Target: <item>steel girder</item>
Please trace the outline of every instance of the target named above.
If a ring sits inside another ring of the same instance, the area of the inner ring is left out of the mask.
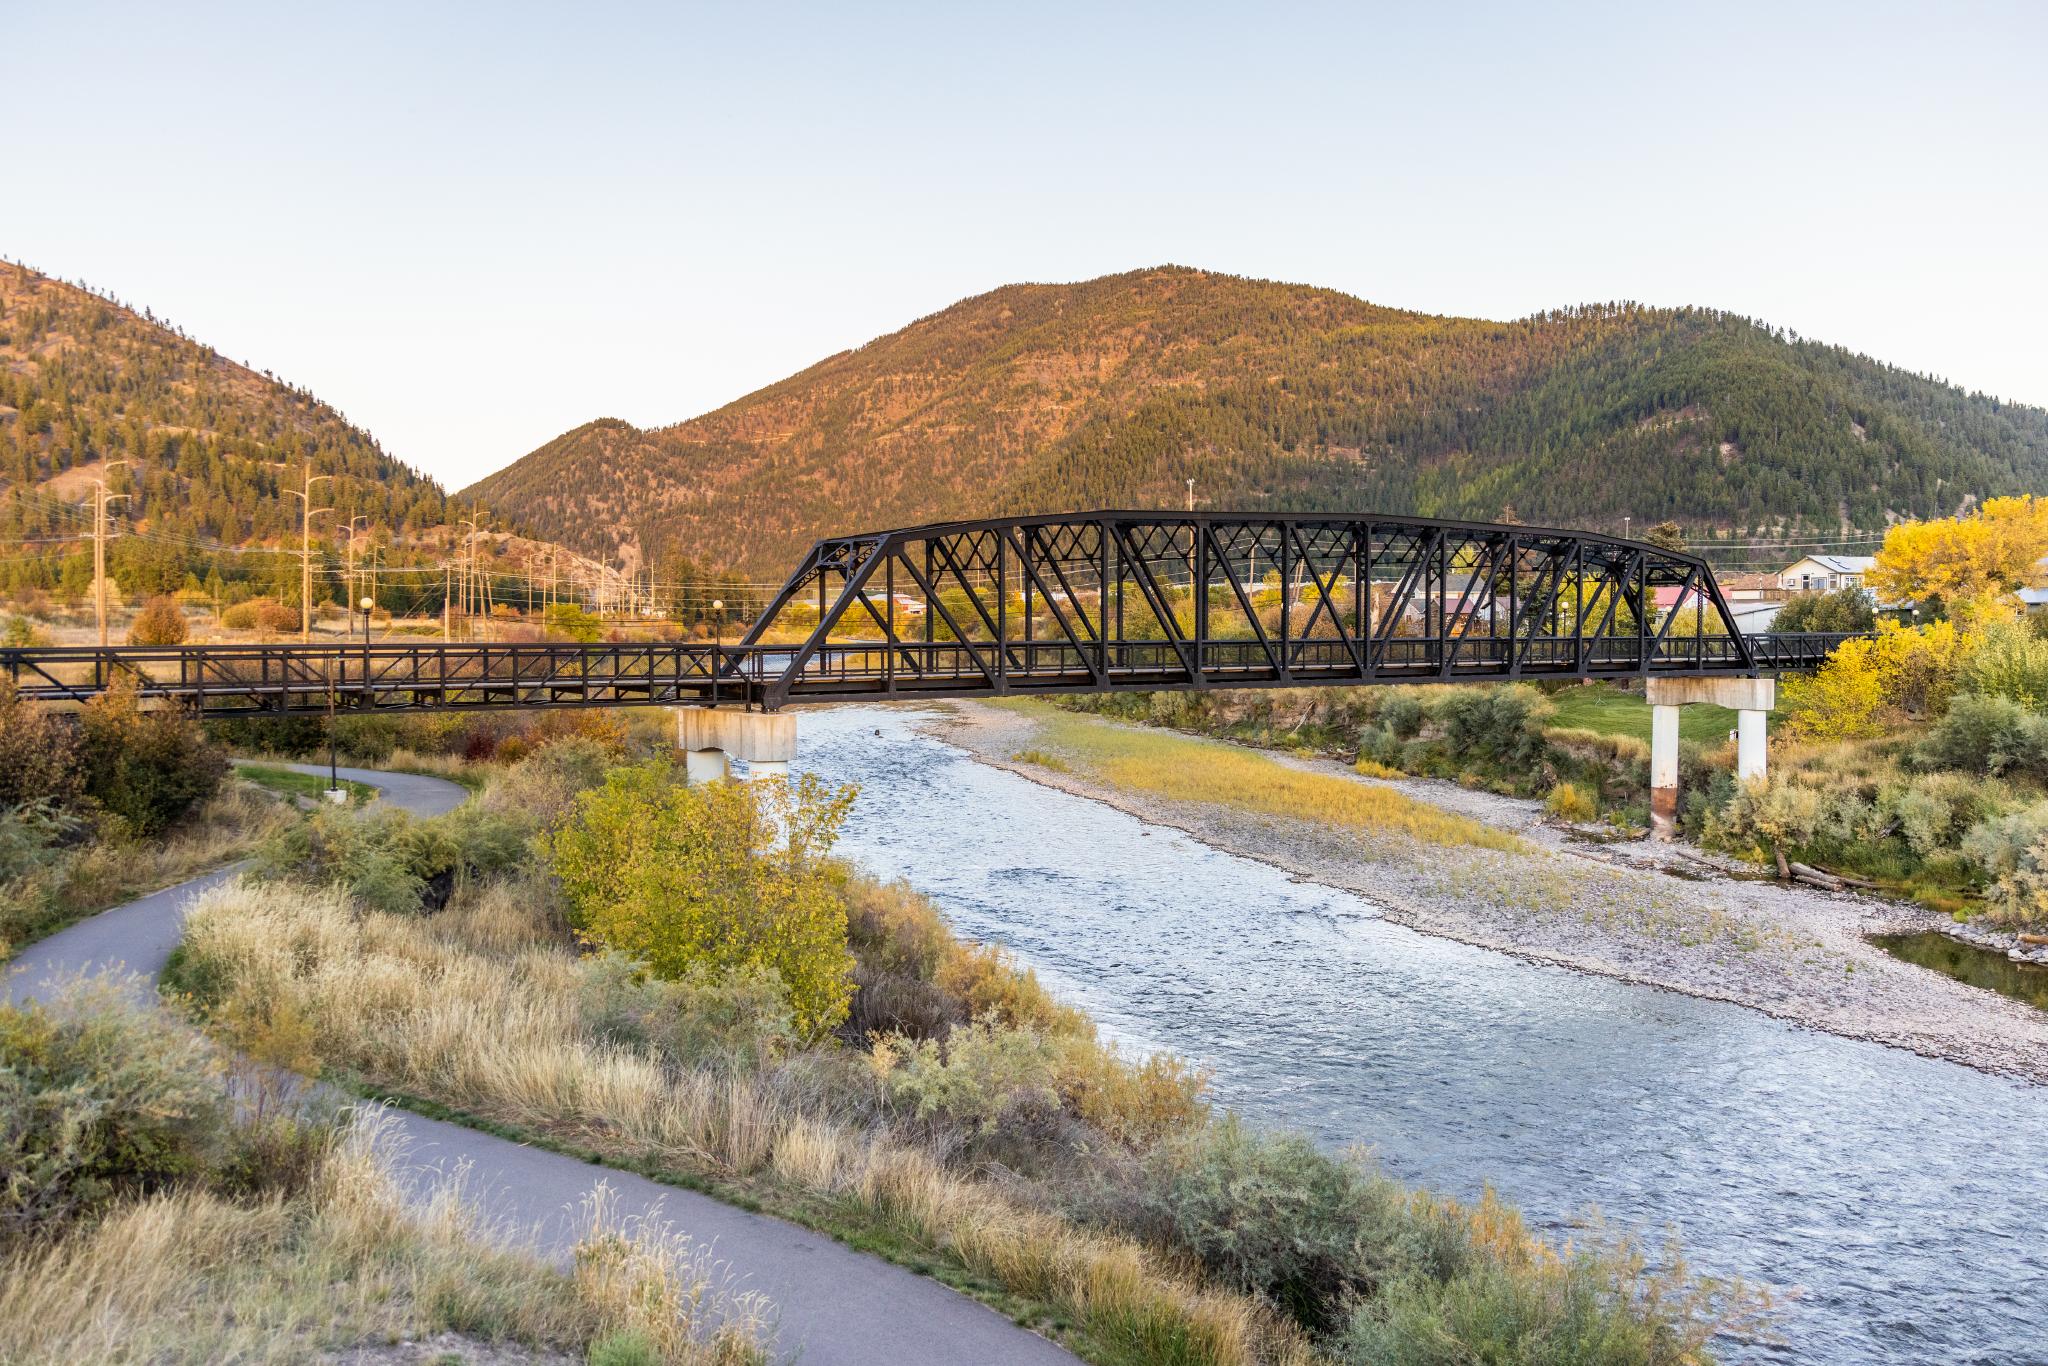
[[[917,696],[1667,674],[1752,674],[1761,666],[1703,559],[1645,543],[1565,530],[1416,518],[1101,511],[940,524],[819,541],[760,617],[743,647],[806,625],[809,634],[762,682],[761,705],[848,695]]]

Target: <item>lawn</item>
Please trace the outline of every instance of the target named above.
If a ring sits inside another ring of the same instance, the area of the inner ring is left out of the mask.
[[[1614,684],[1601,682],[1566,688],[1549,696],[1556,713],[1548,724],[1553,728],[1586,730],[1598,733],[1632,736],[1646,742],[1650,741],[1652,709],[1641,696],[1629,693]],[[1735,710],[1707,704],[1694,704],[1679,708],[1681,739],[1713,747],[1724,743],[1738,721]]]
[[[297,770],[255,763],[237,763],[236,774],[268,789],[290,797],[304,797],[319,801],[330,786],[326,775],[304,773]],[[339,786],[350,794],[350,806],[362,806],[375,797],[377,789],[372,785],[341,778]]]

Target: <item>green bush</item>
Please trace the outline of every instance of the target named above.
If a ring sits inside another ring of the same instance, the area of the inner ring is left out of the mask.
[[[1437,1272],[1433,1250],[1398,1227],[1402,1191],[1350,1161],[1325,1153],[1303,1135],[1258,1133],[1231,1116],[1160,1146],[1149,1159],[1148,1179],[1136,1217],[1140,1229],[1158,1241],[1191,1254],[1224,1283],[1278,1306],[1315,1332],[1327,1332],[1338,1324],[1348,1302],[1383,1275]]]
[[[2026,708],[2048,711],[2048,640],[2039,639],[2017,625],[2001,623],[1984,628],[1972,641],[1957,670],[1958,691],[2008,698]]]
[[[540,747],[505,771],[485,792],[481,803],[486,810],[508,812],[543,830],[556,828],[573,813],[576,796],[601,784],[612,757],[600,741],[587,736],[571,735]]]
[[[466,806],[443,816],[421,821],[400,810],[386,808],[357,813],[325,807],[268,839],[256,852],[251,872],[255,877],[318,887],[339,882],[362,907],[402,915],[442,907],[458,886],[509,871],[518,864],[526,849],[528,826],[501,813]]]
[[[736,1073],[757,1071],[788,1051],[796,1039],[787,995],[779,978],[765,970],[741,971],[720,979],[701,969],[673,982],[654,977],[641,964],[609,949],[583,961],[578,995],[585,1028],[596,1038],[648,1050],[683,1068],[707,1067]]]
[[[717,977],[765,967],[782,978],[800,1032],[808,1037],[835,1027],[846,1017],[852,986],[845,912],[827,856],[854,798],[852,787],[832,789],[810,774],[796,780],[685,785],[672,765],[656,762],[611,770],[603,786],[577,797],[574,817],[543,837],[543,846],[565,893],[574,926],[590,940],[619,950],[666,978],[681,979],[700,967]]]
[[[132,687],[116,685],[89,702],[80,713],[77,750],[84,792],[105,810],[123,819],[136,834],[155,835],[216,791],[229,765],[199,725],[176,710],[141,710]]]
[[[1529,768],[1542,756],[1545,744],[1540,726],[1549,707],[1535,690],[1521,686],[1456,688],[1438,700],[1433,717],[1442,731],[1446,748],[1454,758],[1467,762],[1475,760],[1506,769]]]
[[[1804,595],[1793,598],[1782,607],[1773,619],[1770,629],[1775,632],[1795,633],[1800,632],[1847,633],[1869,632],[1875,629],[1875,611],[1870,595],[1862,588],[1850,587],[1827,593]]]
[[[1997,918],[2030,925],[2048,918],[2048,800],[1981,821],[1962,841],[1961,852],[1988,880]]]
[[[120,1196],[148,1192],[206,1171],[229,1150],[230,1112],[213,1052],[199,1036],[164,1012],[132,1002],[113,985],[98,984],[70,991],[49,1007],[0,1005],[0,1246],[37,1234],[54,1234],[65,1222],[89,1215]]]
[[[1378,723],[1396,739],[1403,741],[1413,740],[1418,736],[1429,717],[1428,709],[1419,694],[1406,687],[1391,690],[1377,709]]]
[[[2021,773],[2038,778],[2048,775],[2048,718],[2033,712],[2009,696],[1964,693],[1953,697],[1948,711],[1932,725],[1914,753],[1918,763],[1925,768],[1949,769],[1990,776]]]

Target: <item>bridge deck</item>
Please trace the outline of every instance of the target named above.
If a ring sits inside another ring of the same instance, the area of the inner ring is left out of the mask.
[[[1395,638],[1366,652],[1334,640],[1291,641],[1279,668],[1257,641],[1209,641],[1184,654],[1169,642],[1128,642],[1090,650],[1048,643],[832,641],[799,662],[797,648],[788,645],[413,643],[0,648],[0,670],[27,700],[60,706],[82,704],[120,679],[145,698],[176,701],[210,717],[359,711],[740,704],[797,704],[846,700],[1075,692],[1727,674],[1742,657],[1741,645],[1727,636],[1666,640],[1645,655],[1633,640],[1471,639],[1452,651],[1436,640]],[[1846,636],[1781,635],[1745,638],[1757,671],[1812,669]]]

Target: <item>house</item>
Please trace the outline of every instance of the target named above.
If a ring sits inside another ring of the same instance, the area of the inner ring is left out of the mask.
[[[1805,556],[1778,572],[1777,579],[1780,587],[1793,592],[1812,593],[1832,592],[1851,587],[1862,588],[1866,574],[1874,563],[1874,557],[1819,554]]]

